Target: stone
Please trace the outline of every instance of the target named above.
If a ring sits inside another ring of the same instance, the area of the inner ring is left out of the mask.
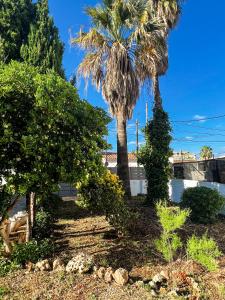
[[[144,286],[144,282],[140,280],[139,280],[135,282],[135,286],[139,287],[143,287]]]
[[[53,262],[53,271],[64,271],[65,269],[64,263],[60,258],[56,258]]]
[[[26,264],[26,268],[28,272],[30,272],[34,270],[35,269],[35,265],[31,262],[29,262]]]
[[[99,279],[103,279],[105,275],[106,269],[104,267],[100,267],[97,272],[98,277]]]
[[[93,271],[96,272],[97,272],[98,269],[97,266],[93,266]]]
[[[166,281],[166,278],[162,275],[160,274],[156,274],[152,279],[153,282],[157,283],[161,283]]]
[[[122,268],[117,269],[114,273],[113,276],[113,277],[117,284],[122,285],[128,284],[127,283],[129,279],[129,275],[127,270]]]
[[[80,253],[70,260],[66,266],[66,272],[73,272],[86,273],[88,272],[93,268],[94,264],[93,257],[89,255],[84,253]]]
[[[110,266],[109,268],[107,268],[105,272],[104,277],[105,282],[110,283],[113,281],[113,270]]]
[[[160,294],[165,295],[167,292],[166,288],[162,287],[161,287],[159,291]]]
[[[45,259],[45,260],[37,262],[35,266],[35,270],[38,271],[50,271],[51,269],[50,263],[49,263],[48,259]]]
[[[160,275],[164,277],[168,282],[169,279],[169,272],[166,270],[162,270],[160,273]]]
[[[158,288],[155,282],[154,281],[150,281],[149,284],[149,286],[153,289],[157,289]]]
[[[153,297],[157,297],[158,296],[156,292],[154,291],[156,290],[151,290],[151,294]]]

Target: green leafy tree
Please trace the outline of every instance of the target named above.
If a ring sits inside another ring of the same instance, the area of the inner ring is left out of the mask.
[[[200,158],[203,160],[211,159],[213,156],[213,149],[211,147],[207,146],[203,146],[200,153]]]
[[[31,20],[33,16],[33,6],[31,0],[0,0],[0,61],[7,63],[12,60],[21,60],[20,51],[22,44],[26,42],[30,24]]]
[[[97,88],[102,90],[103,97],[109,105],[110,110],[117,122],[117,174],[123,182],[126,191],[126,195],[130,197],[130,187],[128,161],[126,124],[127,119],[131,118],[133,109],[139,96],[140,78],[137,68],[140,57],[138,54],[140,50],[139,46],[145,32],[152,37],[153,40],[157,39],[158,33],[158,27],[154,18],[150,16],[146,17],[149,13],[146,5],[146,1],[136,0],[138,1],[104,0],[102,5],[88,8],[86,13],[90,16],[93,25],[89,32],[80,32],[78,38],[72,40],[72,43],[77,44],[88,52],[79,67],[79,72],[86,79],[91,78],[93,83]],[[143,29],[148,27],[148,31]],[[150,57],[152,52],[149,51]]]
[[[139,163],[143,165],[145,169],[146,177],[148,183],[147,190],[147,203],[151,205],[158,201],[162,199],[166,200],[169,198],[168,191],[168,186],[169,178],[171,174],[171,167],[169,162],[169,158],[172,154],[170,147],[170,143],[172,139],[170,133],[171,129],[170,124],[167,113],[160,108],[154,108],[153,120],[150,121],[146,127],[145,130],[146,143],[140,150],[138,158]]]
[[[21,55],[24,61],[25,61],[32,65],[39,67],[41,72],[46,72],[47,69],[52,69],[63,77],[64,73],[62,67],[62,61],[64,49],[63,43],[60,40],[58,30],[54,24],[53,18],[49,16],[48,0],[39,0],[35,6],[35,15],[34,22],[30,25],[30,29],[26,44],[22,45],[21,50]]]
[[[107,147],[103,137],[107,133],[106,124],[110,121],[105,112],[100,109],[94,108],[85,101],[80,100],[76,90],[73,86],[51,71],[46,74],[39,74],[38,69],[23,63],[13,62],[9,65],[0,65],[0,112],[1,116],[0,125],[0,178],[4,177],[7,183],[0,194],[8,192],[21,195],[27,195],[30,202],[32,194],[47,194],[55,189],[60,181],[74,182],[79,181],[93,172],[97,172],[102,165],[100,152]],[[6,216],[9,210],[17,202],[17,196],[14,201],[5,201],[2,211],[2,222]]]

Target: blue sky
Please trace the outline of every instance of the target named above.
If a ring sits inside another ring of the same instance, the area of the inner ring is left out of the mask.
[[[203,121],[188,121],[195,119],[225,115],[225,19],[224,15],[225,5],[225,0],[212,1],[208,0],[187,0],[183,7],[183,12],[178,26],[171,34],[169,40],[169,62],[170,66],[167,75],[160,78],[160,83],[164,107],[168,113],[172,122],[174,140],[171,147],[176,151],[185,150],[198,154],[202,145],[208,145],[212,147],[216,155],[225,153],[225,117],[220,117]],[[83,30],[88,30],[90,23],[89,18],[85,15],[84,8],[89,5],[96,5],[101,0],[49,0],[50,11],[60,32],[60,36],[65,44],[65,51],[63,64],[68,77],[75,72],[83,56],[82,51],[76,48],[71,48],[69,43],[70,33],[76,34],[82,25]],[[133,119],[129,121],[128,130],[128,142],[130,151],[135,149],[135,121],[137,118],[142,126],[145,122],[145,102],[149,102],[149,111],[152,107],[153,99],[151,91],[143,89],[133,114]],[[86,93],[82,81],[78,88],[80,96],[94,105],[108,109],[102,98],[101,94],[96,92],[95,88],[90,83]],[[115,121],[109,125],[109,141],[113,146],[113,150],[116,150],[116,140]],[[141,131],[140,133],[140,142],[144,141]]]

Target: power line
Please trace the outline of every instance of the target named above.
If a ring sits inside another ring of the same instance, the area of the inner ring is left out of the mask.
[[[220,115],[209,117],[195,119],[187,120],[175,120],[170,122],[177,123],[184,123],[195,122],[199,122],[209,120],[221,118],[224,118],[225,117],[225,113],[224,115]]]

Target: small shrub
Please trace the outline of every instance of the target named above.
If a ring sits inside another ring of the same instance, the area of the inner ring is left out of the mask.
[[[94,212],[101,213],[105,214],[106,218],[113,227],[120,231],[124,233],[128,231],[133,230],[137,219],[137,213],[133,212],[126,204],[124,200],[124,192],[122,184],[118,177],[107,170],[102,177],[94,176],[90,177],[86,182],[81,183],[77,186],[79,193],[79,205],[85,208],[89,209]]]
[[[6,295],[10,292],[9,288],[8,288],[4,286],[0,286],[0,299],[3,299],[1,297],[5,296]]]
[[[174,257],[178,249],[182,247],[182,243],[179,237],[174,231],[182,227],[190,213],[188,209],[182,210],[178,207],[168,207],[164,202],[158,202],[156,206],[157,215],[160,223],[162,227],[163,231],[159,239],[155,240],[155,245],[158,251],[162,253],[163,256],[166,261],[171,261]]]
[[[198,262],[205,267],[210,271],[214,271],[218,269],[218,264],[216,260],[222,253],[220,252],[216,243],[213,239],[207,237],[207,235],[206,234],[201,237],[192,236],[188,241],[187,244],[187,255],[193,259],[194,260]]]
[[[14,247],[12,255],[12,261],[19,265],[23,265],[27,262],[31,262],[35,263],[40,260],[50,257],[53,254],[54,250],[54,245],[52,241],[48,239],[43,239],[45,240],[39,241],[33,240],[27,243],[23,244],[16,244]]]
[[[2,257],[0,257],[0,277],[4,277],[5,276],[9,273],[13,271],[18,269],[19,268],[18,263],[17,265],[14,261],[10,261],[9,259]]]
[[[35,239],[40,240],[49,237],[53,231],[53,228],[54,220],[51,214],[48,212],[41,210],[37,212],[35,218],[35,224],[33,230],[33,235]]]
[[[216,190],[211,189],[206,187],[196,187],[192,188],[189,188],[185,190],[182,196],[181,207],[191,208],[191,220],[195,222],[204,224],[211,223],[215,220],[218,214],[221,210],[225,204],[225,198]]]

